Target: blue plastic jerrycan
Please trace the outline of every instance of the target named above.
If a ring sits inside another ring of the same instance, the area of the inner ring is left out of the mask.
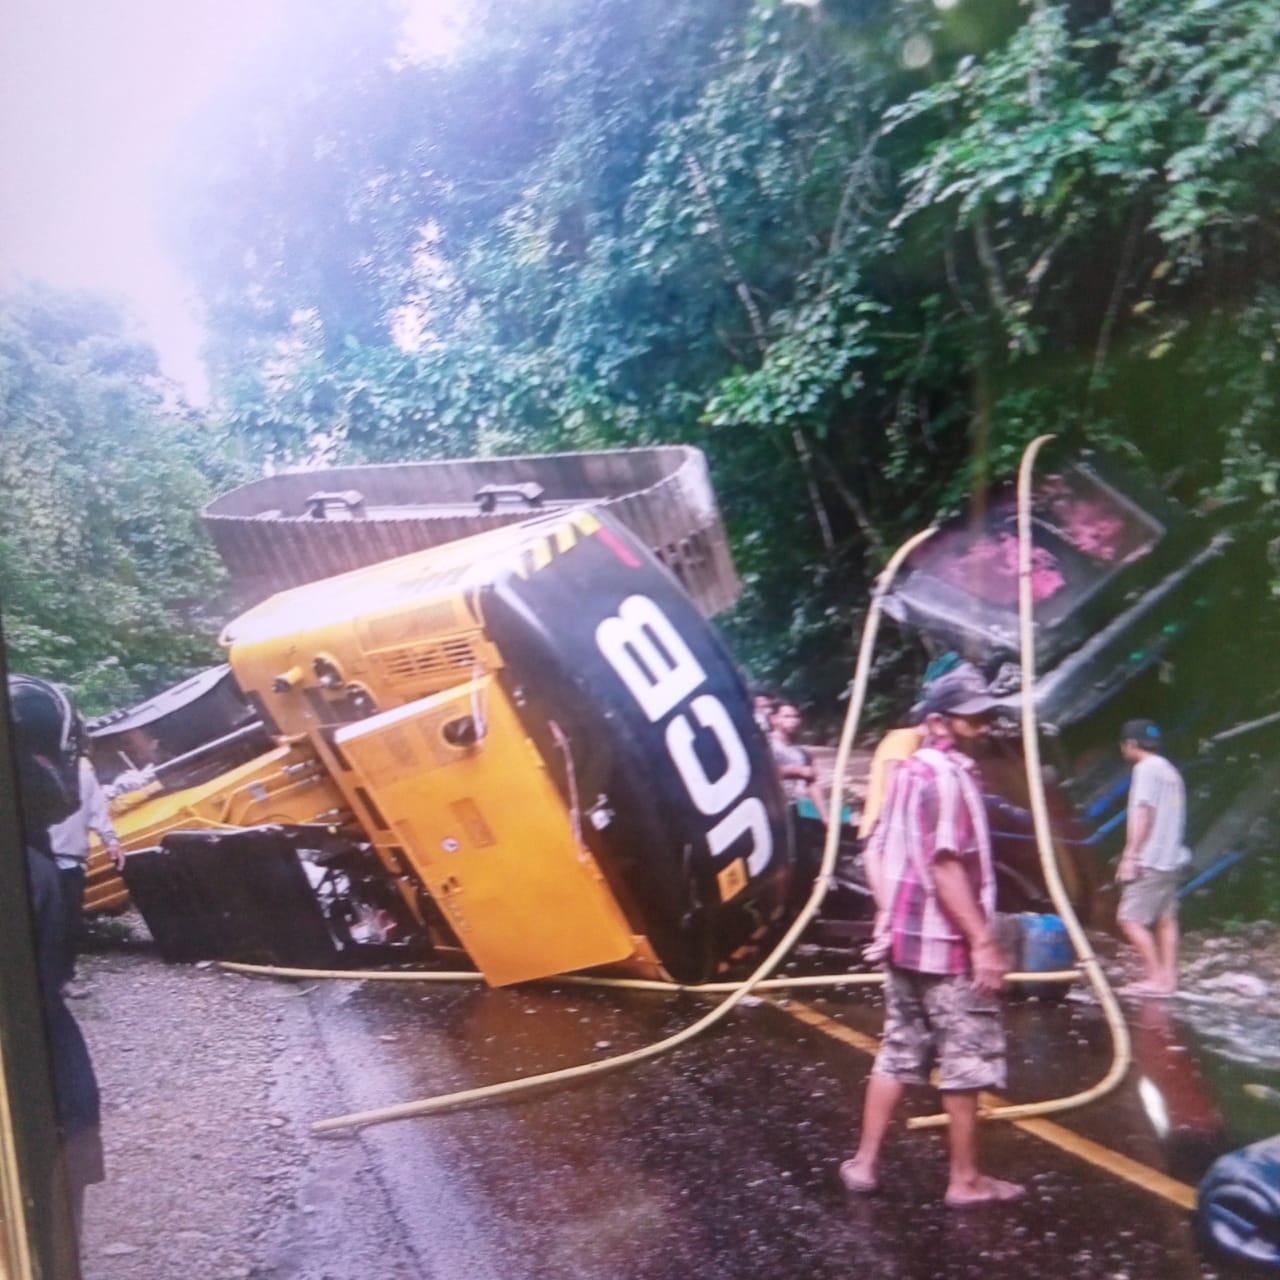
[[[1071,969],[1076,963],[1073,947],[1064,923],[1058,915],[1026,912],[1017,915],[1022,937],[1020,969],[1026,972],[1050,972]],[[1064,994],[1067,988],[1060,983],[1040,983],[1029,982],[1021,984],[1021,990],[1028,995],[1056,998]]]

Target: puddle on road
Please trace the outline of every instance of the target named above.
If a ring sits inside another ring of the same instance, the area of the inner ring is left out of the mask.
[[[1228,1026],[1214,1024],[1208,1037],[1192,1024],[1184,1024],[1183,1038],[1189,1052],[1196,1055],[1209,1092],[1222,1116],[1233,1147],[1245,1145],[1280,1133],[1280,1064],[1271,1053],[1250,1054],[1242,1037],[1248,1036],[1249,1019]],[[1267,1034],[1274,1040],[1275,1027],[1268,1027]]]
[[[1182,1039],[1198,1059],[1210,1091],[1237,1145],[1280,1133],[1280,929],[1268,922],[1259,922],[1233,933],[1190,936],[1182,969],[1182,994],[1170,1004]]]
[[[1133,1038],[1139,1098],[1165,1148],[1171,1173],[1195,1184],[1216,1156],[1280,1133],[1280,930],[1268,923],[1252,925],[1235,934],[1193,934],[1187,941],[1181,973],[1181,992],[1175,999],[1127,1003],[1126,1010]]]

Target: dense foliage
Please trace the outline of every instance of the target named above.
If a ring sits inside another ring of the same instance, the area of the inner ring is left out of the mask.
[[[211,448],[207,428],[190,415],[167,407],[154,351],[132,339],[119,310],[97,298],[30,288],[0,299],[0,493],[0,590],[9,666],[67,683],[88,715],[126,704],[216,660],[214,638],[222,607],[220,569],[199,525],[199,508],[235,473]]]
[[[777,3],[772,0],[479,0],[462,53],[439,65],[395,56],[395,6],[311,24],[299,77],[251,77],[241,90],[253,106],[208,138],[189,191],[188,252],[210,304],[229,419],[237,431],[283,459],[336,454],[377,459],[686,440],[706,447],[749,592],[731,627],[750,665],[814,692],[832,689],[871,571],[887,547],[980,483],[1009,474],[1026,439],[1045,430],[1126,449],[1186,500],[1251,498],[1262,524],[1275,521],[1276,275],[1280,12],[1267,0],[1133,0]]]
[[[829,700],[848,668],[848,636],[887,548],[976,487],[1009,474],[1025,441],[1043,431],[1124,450],[1176,495],[1192,504],[1244,499],[1255,527],[1280,549],[1280,7],[1273,0],[473,0],[462,45],[438,62],[406,54],[396,1],[296,0],[280,45],[246,68],[184,146],[186,172],[174,177],[173,229],[206,305],[223,425],[255,461],[449,456],[686,441],[706,448],[747,590],[730,626],[740,657],[762,678]],[[189,528],[200,440],[179,417],[157,415],[144,378],[84,355],[98,335],[62,344],[78,364],[32,343],[21,358],[72,401],[45,415],[14,417],[15,375],[6,372],[9,421],[29,440],[5,465],[68,472],[58,512],[7,512],[5,557],[19,585],[10,630],[19,655],[38,653],[91,686],[117,659],[135,684],[181,632],[210,569]],[[123,588],[104,624],[90,618],[102,594],[60,591],[48,607],[40,579],[72,541],[78,583],[129,560],[167,603],[156,613]],[[123,524],[64,523],[109,494]],[[131,479],[157,469],[154,507]],[[89,452],[116,468],[90,485]]]

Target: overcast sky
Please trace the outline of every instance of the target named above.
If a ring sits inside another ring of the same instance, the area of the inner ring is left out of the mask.
[[[156,218],[166,165],[184,121],[228,76],[239,60],[263,43],[281,12],[271,0],[6,0],[0,38],[0,281],[26,275],[58,286],[102,289],[124,296],[167,371],[199,403],[208,395],[198,355],[202,335],[188,288],[161,241]],[[447,0],[416,0],[418,38],[429,45],[440,22],[434,11],[452,7]]]

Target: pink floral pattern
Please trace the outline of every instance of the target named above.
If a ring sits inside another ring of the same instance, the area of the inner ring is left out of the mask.
[[[1008,532],[978,537],[961,556],[942,561],[937,575],[950,584],[995,604],[1016,607],[1018,591],[1018,539]],[[1055,554],[1044,548],[1034,547],[1032,554],[1032,593],[1034,601],[1040,602],[1051,598],[1067,584]]]

